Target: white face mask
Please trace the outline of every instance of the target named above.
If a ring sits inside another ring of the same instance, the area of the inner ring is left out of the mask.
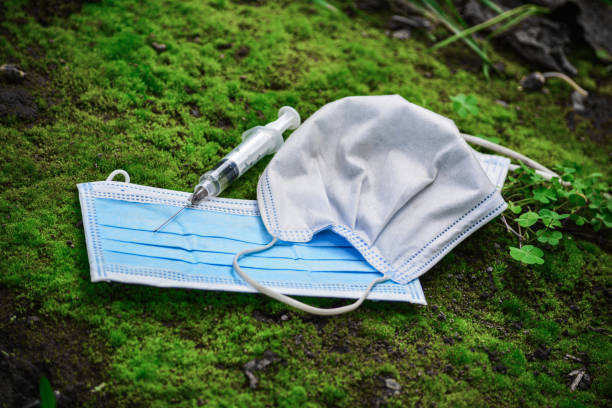
[[[350,97],[325,105],[292,134],[267,167],[258,183],[258,204],[265,227],[275,239],[267,246],[239,253],[234,260],[234,267],[243,278],[261,292],[306,311],[318,314],[337,314],[355,309],[367,296],[368,290],[356,304],[341,308],[326,310],[314,308],[277,293],[255,281],[241,271],[237,261],[243,255],[269,248],[278,240],[307,243],[319,230],[330,229],[347,239],[382,276],[369,286],[388,279],[405,284],[426,272],[454,247],[505,209],[506,204],[479,164],[474,151],[469,147],[452,121],[408,102],[398,95]],[[503,178],[509,161],[505,161]]]

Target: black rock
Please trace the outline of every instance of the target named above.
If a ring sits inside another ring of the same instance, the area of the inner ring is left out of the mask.
[[[578,72],[569,61],[566,55],[571,42],[570,29],[567,24],[544,17],[532,16],[527,18],[516,27],[502,34],[499,38],[508,45],[518,54],[531,63],[552,70],[574,75]],[[493,10],[477,0],[469,0],[464,8],[463,13],[466,20],[473,24],[479,24],[497,15]],[[494,25],[493,29],[498,28]]]
[[[409,27],[410,28],[431,30],[432,26],[430,21],[422,17],[416,16],[403,16],[395,15],[391,17],[390,24],[391,29],[396,29]]]

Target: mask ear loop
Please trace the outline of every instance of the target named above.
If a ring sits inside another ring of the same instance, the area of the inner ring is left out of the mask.
[[[535,172],[548,180],[555,177],[561,179],[560,175],[551,170],[534,160],[517,152],[490,141],[470,135],[462,133],[462,137],[469,143],[480,146],[519,161],[523,163],[527,166],[537,171]],[[513,171],[519,167],[515,165],[511,165],[510,168]]]
[[[264,251],[275,245],[278,240],[275,236],[269,243],[264,246],[248,249],[237,253],[233,260],[233,265],[234,269],[242,278],[246,282],[261,293],[293,307],[308,313],[323,316],[328,316],[341,314],[353,311],[359,307],[367,297],[375,285],[390,279],[390,277],[385,275],[372,281],[358,300],[349,305],[336,308],[326,309],[314,307],[301,302],[289,297],[261,284],[246,274],[241,268],[238,263],[239,259],[246,255],[259,252]]]

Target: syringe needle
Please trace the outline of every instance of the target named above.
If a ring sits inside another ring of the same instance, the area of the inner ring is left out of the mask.
[[[187,206],[185,206],[180,209],[171,217],[162,224],[156,229],[152,232],[157,232],[179,215]]]

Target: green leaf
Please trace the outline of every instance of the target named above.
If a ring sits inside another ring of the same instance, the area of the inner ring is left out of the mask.
[[[560,240],[562,237],[562,232],[556,231],[543,229],[536,232],[537,240],[542,243],[547,243],[551,245],[558,245]]]
[[[513,202],[509,201],[508,203],[508,207],[511,212],[515,214],[520,214],[522,210],[522,207],[519,205],[515,205]]]
[[[523,263],[528,264],[543,264],[544,260],[542,258],[543,254],[544,254],[542,250],[534,246],[530,245],[526,245],[521,248],[510,247],[510,254],[512,258]]]
[[[581,194],[575,193],[571,193],[568,198],[569,202],[575,206],[580,207],[585,206],[587,201],[585,197]]]
[[[469,114],[476,115],[480,112],[479,111],[477,105],[477,100],[475,96],[471,95],[466,95],[462,93],[450,98],[453,103],[453,108],[458,115],[462,118],[466,118]]]
[[[586,222],[587,221],[584,217],[573,214],[571,217],[571,218],[575,223],[578,226],[583,226]]]
[[[52,388],[47,378],[43,376],[40,380],[39,388],[40,394],[40,404],[41,408],[55,408],[56,404],[55,396]]]
[[[517,221],[520,226],[525,227],[529,227],[533,225],[537,222],[540,216],[534,212],[530,211],[528,212],[523,214],[519,217]]]
[[[541,216],[542,221],[547,228],[561,227],[562,225],[560,221],[561,220],[569,217],[569,214],[559,214],[554,211],[547,209],[543,209],[539,211],[540,218]]]
[[[554,190],[544,187],[540,187],[538,188],[533,190],[533,198],[538,201],[539,201],[544,204],[547,204],[551,202],[556,201],[557,197],[554,191]]]

